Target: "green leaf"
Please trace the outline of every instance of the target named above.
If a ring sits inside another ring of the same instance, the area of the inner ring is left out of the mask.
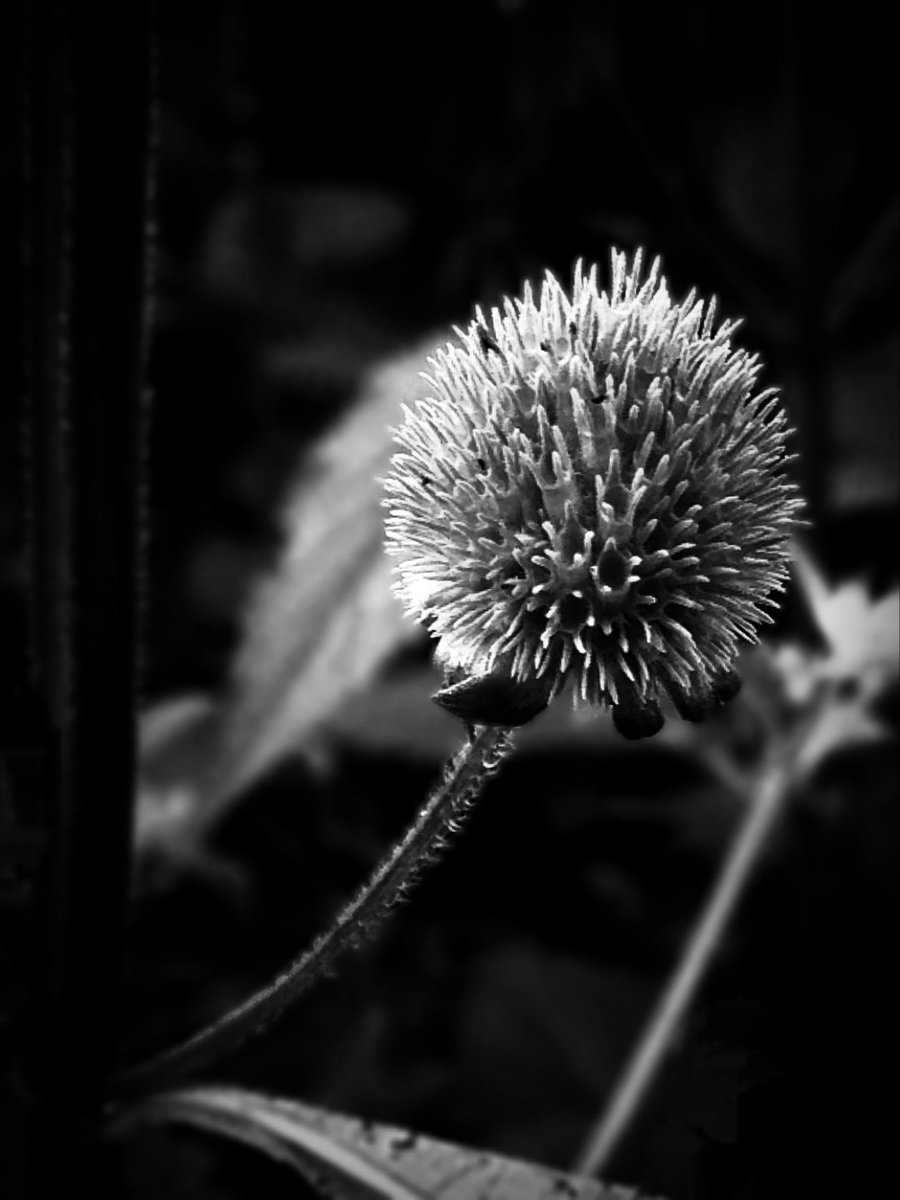
[[[250,1145],[291,1167],[333,1200],[567,1200],[639,1200],[637,1191],[565,1175],[545,1167],[447,1143],[406,1131],[239,1089],[202,1086],[153,1097],[119,1115],[111,1129],[114,1134],[169,1122],[184,1123]]]

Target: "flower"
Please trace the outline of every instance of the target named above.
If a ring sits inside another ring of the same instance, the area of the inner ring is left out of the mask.
[[[536,714],[570,680],[576,701],[612,706],[616,727],[627,736],[649,736],[663,725],[661,703],[669,697],[682,716],[695,720],[738,688],[733,665],[741,641],[754,641],[787,577],[791,535],[802,500],[786,469],[789,429],[776,390],[755,391],[761,361],[731,343],[738,322],[716,323],[716,306],[691,294],[680,304],[673,304],[657,258],[643,279],[641,250],[632,259],[613,251],[610,292],[598,291],[597,270],[576,265],[571,298],[548,271],[537,298],[527,284],[522,297],[484,315],[478,307],[469,328],[428,359],[430,395],[405,410],[385,487],[387,550],[396,557],[395,590],[407,608],[436,638],[449,685],[435,698],[474,723],[521,723]]]

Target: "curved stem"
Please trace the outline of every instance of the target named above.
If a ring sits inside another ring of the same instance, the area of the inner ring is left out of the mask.
[[[443,776],[401,841],[397,844],[328,929],[272,982],[215,1022],[183,1042],[112,1078],[110,1091],[115,1100],[155,1090],[205,1066],[234,1049],[277,1019],[292,1003],[322,977],[330,973],[339,957],[373,934],[393,906],[416,881],[423,868],[431,863],[477,798],[488,778],[496,771],[512,747],[512,737],[506,729],[480,728],[446,766]]]
[[[640,1106],[716,952],[766,842],[798,780],[798,757],[809,731],[809,723],[789,745],[782,745],[760,774],[757,790],[749,796],[746,816],[733,841],[708,900],[675,971],[662,994],[610,1100],[572,1170],[578,1175],[601,1175]]]

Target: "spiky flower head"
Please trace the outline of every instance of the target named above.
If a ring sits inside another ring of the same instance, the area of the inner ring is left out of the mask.
[[[405,411],[385,488],[387,548],[397,559],[395,589],[409,611],[435,635],[449,685],[437,698],[473,722],[515,723],[531,718],[570,680],[577,700],[611,706],[619,730],[630,737],[654,733],[663,725],[661,702],[670,699],[682,715],[694,719],[737,689],[732,665],[742,641],[753,641],[787,575],[790,537],[801,500],[786,470],[789,429],[775,389],[756,391],[761,360],[732,344],[737,322],[716,323],[716,302],[705,303],[692,291],[681,304],[673,303],[657,259],[643,278],[641,251],[631,261],[614,250],[609,291],[598,290],[597,269],[576,267],[571,297],[548,271],[538,296],[526,284],[523,297],[483,314],[430,359],[430,394]]]

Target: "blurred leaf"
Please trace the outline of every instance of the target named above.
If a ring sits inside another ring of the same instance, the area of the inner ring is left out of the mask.
[[[812,773],[832,752],[853,745],[882,741],[890,735],[886,725],[874,717],[861,705],[858,699],[851,698],[846,700],[838,700],[828,706],[813,728],[798,755],[797,766],[799,772]]]
[[[150,1099],[120,1116],[117,1131],[168,1122],[187,1123],[252,1146],[290,1166],[325,1194],[340,1200],[360,1200],[384,1197],[394,1200],[546,1200],[569,1196],[574,1200],[637,1200],[637,1192],[563,1175],[537,1166],[423,1137],[407,1131],[336,1114],[321,1109],[236,1089],[206,1087],[165,1094]]]
[[[386,469],[392,446],[391,429],[399,418],[401,401],[410,399],[423,384],[417,377],[427,351],[423,348],[387,363],[370,376],[354,409],[323,442],[288,503],[284,518],[287,540],[279,566],[259,590],[249,609],[243,639],[234,663],[215,763],[208,778],[207,802],[223,803],[284,757],[301,750],[311,731],[323,723],[346,699],[366,683],[388,655],[418,632],[390,591],[390,568],[384,552],[379,477]]]
[[[714,778],[736,796],[745,795],[753,780],[752,763],[759,764],[772,739],[800,729],[811,719],[797,757],[798,778],[813,773],[832,753],[851,746],[886,740],[892,732],[876,711],[876,703],[900,678],[900,594],[896,589],[875,600],[859,579],[832,586],[800,545],[794,551],[794,573],[801,601],[820,637],[818,646],[800,640],[766,641],[741,653],[739,671],[745,684],[741,694],[702,726],[702,740],[694,742],[698,754]],[[688,750],[695,735],[689,725],[672,722],[667,728],[670,745]],[[825,704],[814,716],[824,692]]]
[[[827,679],[837,684],[855,681],[861,700],[873,700],[900,675],[900,592],[896,589],[877,600],[872,599],[860,581],[851,581],[831,588],[810,557],[798,548],[795,560],[795,571],[811,613],[826,642],[827,654],[817,656],[811,667],[814,677]]]
[[[311,736],[369,681],[382,662],[404,642],[421,635],[390,591],[390,567],[383,548],[379,477],[386,469],[392,445],[390,429],[399,420],[401,402],[412,399],[424,385],[417,375],[434,343],[430,340],[415,350],[401,355],[376,369],[364,384],[357,404],[321,444],[300,478],[284,514],[286,541],[280,562],[252,599],[226,693],[220,704],[192,697],[162,705],[145,718],[142,733],[142,811],[138,825],[138,841],[177,844],[190,827],[197,831],[208,826],[239,793],[284,758],[309,750]]]
[[[184,871],[202,879],[232,901],[244,900],[248,882],[244,865],[218,852],[203,836],[205,820],[211,811],[202,807],[196,783],[207,767],[218,734],[219,710],[209,695],[190,694],[164,700],[141,714],[139,726],[140,768],[134,822],[134,847],[137,857],[134,885],[141,892],[166,890]]]
[[[776,645],[765,643],[743,659],[745,683],[743,700],[762,717],[770,738],[813,716],[796,756],[797,778],[810,775],[834,752],[857,745],[890,739],[891,731],[875,710],[875,704],[900,677],[900,593],[895,589],[875,601],[859,579],[831,586],[806,551],[801,546],[795,547],[794,570],[800,593],[822,642],[816,648],[795,640]]]
[[[201,860],[203,852],[196,837],[189,836],[189,830],[195,830],[199,814],[196,783],[206,768],[217,734],[218,710],[212,699],[204,695],[184,695],[163,701],[142,713],[139,724],[140,770],[134,830],[135,848],[142,855],[161,849],[166,861],[193,864]]]
[[[142,777],[147,787],[160,792],[166,791],[197,775],[203,767],[210,752],[210,741],[214,735],[217,710],[214,701],[207,695],[197,693],[176,696],[160,702],[141,713],[139,727],[139,737],[141,749]]]

